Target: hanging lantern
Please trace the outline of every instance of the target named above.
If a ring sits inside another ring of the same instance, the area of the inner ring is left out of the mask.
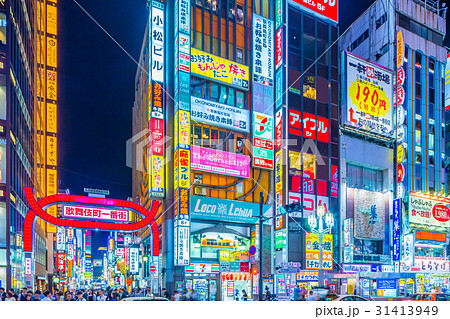
[[[230,280],[234,280],[234,275],[232,274],[230,274]]]
[[[226,278],[224,274],[222,274],[222,281],[225,281]]]
[[[248,275],[244,274],[244,281],[247,281],[247,276]]]
[[[226,274],[226,279],[227,281],[230,280],[230,275],[228,274]]]
[[[242,274],[239,274],[239,281],[243,280],[242,279]]]

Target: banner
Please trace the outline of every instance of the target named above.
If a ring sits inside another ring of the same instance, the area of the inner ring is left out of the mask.
[[[231,153],[209,148],[205,148],[192,145],[191,148],[191,168],[194,169],[203,171],[244,178],[249,178],[250,164],[250,157],[245,155]]]
[[[411,192],[409,194],[409,223],[416,227],[425,227],[434,226],[442,228],[450,228],[450,199],[434,195]]]
[[[354,191],[354,234],[355,238],[362,239],[384,240],[385,236],[385,195],[382,193],[369,191],[361,189],[348,189]]]
[[[273,86],[274,70],[273,31],[273,21],[255,14],[253,14],[253,81],[259,83],[269,86]]]
[[[320,248],[319,235],[312,233],[306,233],[306,269],[319,269],[320,261]],[[324,234],[322,244],[322,268],[325,270],[332,270],[333,266],[333,236],[330,234]]]
[[[296,0],[292,0],[299,6],[304,10],[312,12],[314,15],[318,16],[323,19],[324,18],[329,19],[338,24],[338,0],[318,0],[314,1]]]
[[[191,73],[196,74],[202,77],[225,83],[241,89],[248,90],[249,86],[249,70],[247,66],[233,62],[193,48],[191,48]]]
[[[393,242],[392,247],[393,261],[400,261],[401,253],[400,248],[401,250],[401,199],[395,199],[393,203],[394,204],[393,211],[393,224],[392,228],[393,234]]]
[[[191,96],[191,119],[193,123],[197,122],[204,123],[232,130],[248,133],[249,131],[249,112],[248,110],[235,107]]]
[[[394,79],[392,71],[383,67],[360,58],[347,52],[346,55],[347,60],[346,65],[346,91],[347,101],[346,124],[367,131],[385,136],[392,137],[394,133],[393,112],[393,85]]]

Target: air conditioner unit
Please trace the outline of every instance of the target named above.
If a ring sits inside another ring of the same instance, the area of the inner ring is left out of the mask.
[[[206,196],[206,188],[198,186],[194,187],[194,194],[197,195],[201,195]]]

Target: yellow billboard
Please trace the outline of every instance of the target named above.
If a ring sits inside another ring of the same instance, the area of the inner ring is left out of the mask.
[[[249,68],[246,66],[199,50],[191,48],[191,73],[207,78],[234,86],[241,89],[248,90],[249,86]]]
[[[190,150],[180,149],[178,154],[179,158],[178,169],[178,186],[181,188],[190,188]]]
[[[47,165],[56,166],[57,164],[57,138],[53,136],[47,136],[47,153],[46,151],[47,159]]]
[[[152,155],[151,157],[152,163],[151,167],[152,171],[152,179],[151,194],[152,196],[156,196],[163,197],[164,195],[164,157],[159,155]]]
[[[57,40],[58,39],[54,38],[47,37],[47,65],[51,67],[57,67]]]
[[[314,233],[306,233],[306,269],[319,269],[320,261],[320,242],[319,235]],[[332,270],[333,266],[333,236],[330,234],[324,234],[322,242],[322,264],[324,270]]]
[[[47,70],[47,99],[57,100],[57,72],[55,71]]]
[[[47,4],[47,33],[54,34],[52,35],[57,35],[57,10],[56,6],[51,5]]]
[[[54,103],[47,103],[47,131],[49,132],[56,133],[57,131],[57,105]]]

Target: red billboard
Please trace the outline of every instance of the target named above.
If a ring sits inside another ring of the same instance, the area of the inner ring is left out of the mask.
[[[332,20],[338,24],[338,1],[336,0],[294,0],[297,4],[314,12],[319,14],[324,17]]]
[[[313,139],[317,138],[317,140],[328,143],[329,141],[329,120],[323,117],[317,116],[304,112],[303,113],[293,110],[289,110],[289,133],[302,136],[308,138]]]

